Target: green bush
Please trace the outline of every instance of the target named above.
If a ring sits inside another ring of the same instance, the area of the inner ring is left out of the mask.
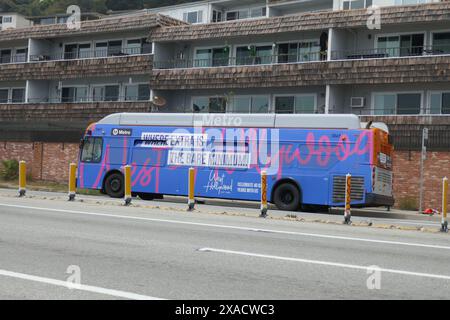
[[[406,198],[399,199],[398,204],[399,209],[404,210],[413,211],[417,211],[419,206],[418,204],[418,200],[415,198],[410,197],[406,197]]]
[[[1,162],[3,167],[0,173],[1,178],[5,180],[14,180],[18,178],[19,172],[19,162],[16,160],[5,160]]]

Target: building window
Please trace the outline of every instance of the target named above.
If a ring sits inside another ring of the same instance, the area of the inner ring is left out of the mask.
[[[278,56],[278,63],[289,63],[311,61],[320,61],[320,43],[317,39],[317,41],[308,41],[296,43],[288,43],[278,44],[277,48]]]
[[[25,101],[25,89],[23,88],[14,88],[13,90],[12,88],[11,99],[12,103],[24,103]]]
[[[8,49],[4,49],[6,50],[0,50],[0,63],[9,63],[11,62],[12,54],[12,50]]]
[[[212,18],[212,22],[221,22],[223,18],[222,17],[222,13],[221,11],[213,10]]]
[[[248,8],[230,11],[226,12],[226,20],[229,21],[245,19],[252,18],[256,18],[265,17],[267,12],[265,7],[259,7],[255,8]]]
[[[269,109],[269,96],[236,96],[234,99],[233,108],[233,112],[238,113],[268,113]]]
[[[440,54],[446,54],[450,53],[450,32],[447,32],[443,33],[434,33],[433,36],[433,53]]]
[[[450,114],[450,92],[440,92],[438,93],[431,93],[430,98],[430,113],[433,114]]]
[[[227,66],[229,63],[229,51],[228,47],[221,47],[223,48],[200,49],[196,50],[195,56],[194,67],[206,67]]]
[[[0,103],[3,103],[4,104],[9,102],[9,89],[0,89]]]
[[[71,59],[81,59],[90,58],[91,56],[91,45],[90,43],[86,43],[84,44],[66,44],[64,47],[64,59],[70,60]]]
[[[116,56],[122,54],[122,40],[112,40],[114,41],[97,42],[95,45],[95,57],[99,57]]]
[[[227,104],[225,97],[196,97],[194,98],[193,99],[193,112],[196,113],[225,113]]]
[[[146,101],[150,100],[150,88],[148,84],[137,84],[135,85],[127,85],[125,88],[125,100],[128,101]]]
[[[28,53],[28,49],[26,48],[22,49],[16,49],[15,62],[22,63],[20,62],[25,62],[27,61]]]
[[[61,101],[64,103],[85,102],[88,101],[87,88],[88,87],[64,87],[62,90],[62,96]]]
[[[120,90],[119,85],[103,85],[101,86],[94,86],[92,91],[93,95],[93,101],[98,102],[108,101],[111,102],[118,101],[119,99],[119,94]]]
[[[201,9],[200,11],[196,11],[186,12],[183,13],[183,20],[188,23],[192,24],[201,23],[203,22],[203,12]]]
[[[291,114],[295,113],[300,114],[311,113],[315,113],[316,109],[316,95],[296,95],[294,96],[281,96],[275,97],[275,112],[282,114]]]
[[[4,16],[2,22],[2,23],[6,24],[4,23],[12,23],[12,16]]]
[[[374,114],[377,115],[404,115],[421,114],[421,105],[422,95],[419,93],[388,93],[386,94],[382,93],[380,94],[375,94],[374,99]]]
[[[378,52],[390,57],[405,56],[415,56],[422,55],[424,47],[424,34],[412,34],[408,35],[404,35],[384,36],[377,38],[377,44]]]
[[[148,54],[152,53],[152,44],[148,42],[144,38],[142,39],[131,39],[126,41],[127,45],[123,52],[126,54],[133,55],[144,54]]]
[[[269,64],[273,62],[273,49],[272,45],[258,46],[251,45],[247,46],[237,47],[236,52],[236,65],[252,65],[265,64]]]

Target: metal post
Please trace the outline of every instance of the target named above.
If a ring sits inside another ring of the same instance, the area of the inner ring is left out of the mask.
[[[68,191],[69,201],[74,201],[76,196],[76,175],[77,165],[73,163],[70,163],[69,168],[69,189]]]
[[[195,169],[193,168],[189,168],[188,181],[188,189],[189,187],[188,194],[188,211],[193,211],[195,208]]]
[[[124,175],[125,189],[124,196],[125,206],[126,206],[130,205],[132,200],[131,183],[131,167],[130,165],[126,165],[124,168]]]
[[[420,191],[419,200],[419,214],[422,214],[424,209],[423,206],[423,202],[424,192],[423,187],[424,189],[424,162],[426,159],[426,154],[427,150],[426,143],[428,139],[428,128],[424,128],[423,130],[422,137],[422,147],[421,151],[420,168],[420,188],[419,193]]]
[[[442,221],[441,232],[448,232],[447,210],[448,196],[448,179],[446,176],[444,179],[443,177],[442,197]]]
[[[26,177],[26,162],[24,161],[20,161],[19,164],[19,197],[24,197],[26,194],[26,182],[27,184]]]
[[[267,190],[267,173],[266,171],[262,171],[261,174],[261,213],[260,217],[266,218],[267,216],[268,207]]]
[[[351,223],[351,174],[347,174],[346,177],[345,197],[345,201],[344,220],[344,224],[346,224],[350,225]]]

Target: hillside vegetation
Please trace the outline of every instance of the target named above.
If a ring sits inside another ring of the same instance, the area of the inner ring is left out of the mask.
[[[106,13],[111,10],[114,11],[130,10],[157,7],[196,1],[194,0],[0,0],[0,12],[18,12],[27,16],[38,16],[59,13],[65,13],[68,6],[73,5],[77,5],[81,7],[82,12],[93,12]]]

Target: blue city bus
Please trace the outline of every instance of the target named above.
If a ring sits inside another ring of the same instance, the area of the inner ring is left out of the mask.
[[[113,198],[124,197],[124,165],[132,165],[132,194],[145,200],[160,199],[165,195],[184,196],[188,194],[188,168],[195,168],[195,197],[259,201],[261,196],[261,172],[266,171],[268,178],[268,199],[280,209],[292,211],[304,208],[343,206],[345,198],[345,175],[352,174],[351,202],[353,206],[392,206],[394,202],[392,191],[392,161],[393,149],[387,127],[382,124],[362,124],[356,115],[230,114],[191,114],[123,113],[111,115],[89,126],[81,143],[77,184],[78,188],[99,190]]]

